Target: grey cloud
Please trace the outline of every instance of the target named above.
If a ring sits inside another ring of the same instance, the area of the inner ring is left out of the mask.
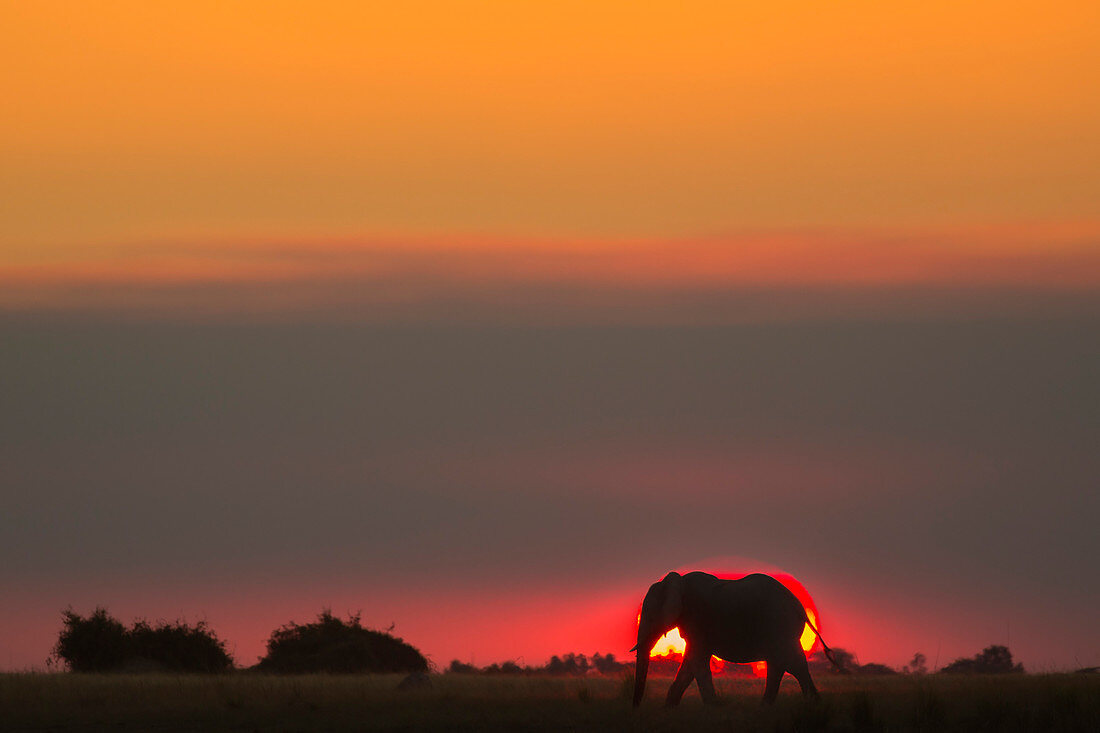
[[[784,324],[684,328],[650,327],[533,328],[428,326],[123,324],[102,322],[8,322],[0,331],[0,472],[4,510],[0,515],[0,583],[122,576],[231,580],[279,572],[287,577],[319,572],[443,583],[473,566],[487,587],[571,583],[585,588],[710,556],[740,554],[884,592],[1014,597],[1040,619],[1079,618],[1099,601],[1090,566],[1100,550],[1095,530],[1100,358],[1094,318],[1077,319]],[[757,466],[754,482],[786,487],[771,494],[721,486],[737,467],[719,469],[713,490],[681,492],[675,472],[656,475],[633,495],[623,484],[604,491],[599,476],[615,477],[614,459],[594,474],[578,463],[593,455],[662,457],[662,445],[675,466],[685,447],[702,446],[701,455],[808,446],[858,460],[886,445],[884,464],[804,486]]]

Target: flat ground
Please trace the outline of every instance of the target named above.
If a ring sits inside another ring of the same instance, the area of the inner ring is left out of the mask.
[[[722,705],[703,707],[693,686],[679,708],[664,709],[661,702],[670,680],[652,679],[644,706],[634,711],[629,703],[630,679],[433,675],[431,689],[397,692],[400,676],[267,676],[239,673],[221,676],[32,674],[0,674],[0,731],[180,731],[555,730],[697,731],[702,730],[779,731],[1100,731],[1100,675],[868,677],[820,677],[822,699],[814,703],[801,700],[796,682],[787,676],[775,707],[761,709],[762,680],[719,680]]]

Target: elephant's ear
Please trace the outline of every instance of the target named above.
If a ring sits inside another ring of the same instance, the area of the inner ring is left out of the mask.
[[[675,572],[671,572],[661,581],[664,588],[664,601],[661,614],[666,624],[672,624],[680,617],[683,601],[683,579],[681,575]]]

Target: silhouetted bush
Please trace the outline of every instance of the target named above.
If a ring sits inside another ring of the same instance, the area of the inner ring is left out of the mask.
[[[494,663],[483,669],[482,673],[491,675],[498,674],[522,674],[528,671],[513,661],[507,661],[502,663]]]
[[[333,616],[329,610],[324,610],[314,623],[299,625],[293,622],[274,631],[267,641],[267,653],[257,666],[264,671],[298,673],[321,672],[349,673],[354,672],[419,672],[428,670],[428,661],[416,648],[387,633],[364,628],[358,615],[350,615],[347,622]]]
[[[939,671],[945,673],[968,674],[985,674],[1022,673],[1024,670],[1021,664],[1013,662],[1012,654],[1006,646],[994,645],[985,649],[979,654],[972,658],[959,658]]]
[[[894,675],[898,674],[897,670],[889,666],[878,663],[868,663],[859,666],[854,672],[858,674],[867,675]]]
[[[451,662],[447,669],[447,673],[462,674],[473,674],[479,671],[473,664],[463,663],[456,659],[451,661]]]
[[[835,666],[822,650],[818,650],[808,657],[808,665],[812,675],[841,673],[846,674],[879,675],[893,675],[898,674],[897,670],[886,665],[875,663],[860,664],[855,654],[843,648],[835,647],[830,650],[837,663]]]
[[[840,672],[849,673],[857,671],[860,665],[855,654],[843,648],[833,647],[831,651],[833,657],[836,661],[836,665],[819,649],[809,656],[807,660],[810,671],[812,675],[827,674],[834,674]]]
[[[171,624],[162,621],[153,626],[144,620],[136,622],[130,630],[108,614],[106,609],[98,607],[86,619],[70,609],[63,612],[63,626],[53,653],[66,663],[71,670],[81,672],[99,672],[133,670],[157,670],[187,672],[221,672],[230,669],[233,663],[221,640],[201,621],[193,627],[181,621]]]
[[[162,621],[153,626],[144,620],[135,623],[130,633],[133,657],[138,660],[147,660],[157,666],[170,671],[219,672],[226,671],[232,667],[232,660],[226,651],[223,642],[209,629],[204,621],[199,621],[194,627],[182,622],[171,624]]]
[[[70,608],[63,612],[63,628],[54,649],[54,654],[68,665],[71,670],[79,672],[97,672],[118,670],[125,664],[130,654],[128,633],[124,625],[109,615],[106,609],[97,607],[89,617],[85,618],[77,614]]]

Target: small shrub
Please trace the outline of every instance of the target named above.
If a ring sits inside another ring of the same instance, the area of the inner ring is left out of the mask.
[[[478,672],[478,669],[472,664],[464,663],[456,659],[451,661],[451,662],[447,669],[447,673],[458,674],[473,674]]]
[[[313,623],[301,625],[292,622],[274,631],[267,641],[267,654],[258,664],[259,670],[288,673],[332,672],[339,673],[370,672],[423,672],[428,670],[428,661],[416,648],[387,633],[364,628],[358,615],[350,616],[347,622],[333,616],[329,610],[324,610]]]

